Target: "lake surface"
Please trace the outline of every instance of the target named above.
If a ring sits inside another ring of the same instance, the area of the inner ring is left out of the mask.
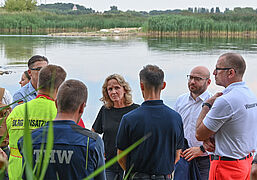
[[[78,79],[84,82],[88,87],[89,93],[89,97],[86,109],[83,117],[86,127],[90,129],[102,104],[99,100],[101,97],[101,87],[106,77],[111,74],[116,73],[123,75],[130,85],[133,91],[133,99],[135,103],[141,104],[143,100],[140,90],[138,73],[144,65],[151,64],[157,65],[164,70],[167,87],[163,90],[162,97],[165,103],[172,108],[177,97],[182,94],[187,92],[187,81],[186,76],[192,68],[198,65],[203,65],[208,67],[212,73],[218,57],[225,52],[238,52],[246,59],[247,67],[244,79],[249,87],[257,94],[257,41],[254,39],[236,39],[216,38],[212,39],[206,38],[135,38],[113,37],[60,37],[38,36],[0,36],[0,70],[12,71],[11,74],[0,75],[0,86],[6,88],[13,94],[20,87],[19,83],[22,72],[27,69],[27,62],[30,57],[37,54],[45,56],[49,59],[50,63],[60,65],[66,70],[68,75],[67,79]],[[215,85],[214,76],[211,76],[212,82],[209,88],[210,92],[214,93],[223,89]]]

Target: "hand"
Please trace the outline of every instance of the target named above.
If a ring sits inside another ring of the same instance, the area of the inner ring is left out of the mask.
[[[214,152],[215,148],[215,142],[214,137],[211,137],[203,141],[203,147],[204,147],[206,151],[213,152]]]
[[[5,159],[7,160],[8,158],[5,152],[0,148],[0,156],[1,156]]]
[[[221,96],[222,95],[224,94],[221,92],[219,92],[217,93],[206,101],[205,102],[210,104],[213,105],[216,99],[217,98]]]
[[[0,148],[0,168],[4,167],[5,166],[6,167],[8,160],[8,158],[5,152]]]
[[[183,157],[188,161],[190,161],[195,158],[203,154],[203,153],[200,149],[200,147],[192,147],[187,149],[183,152],[182,152],[181,156]]]

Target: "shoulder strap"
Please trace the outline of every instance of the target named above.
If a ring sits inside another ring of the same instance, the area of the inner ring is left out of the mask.
[[[2,101],[2,99],[4,95],[5,89],[4,88],[0,88],[0,104]]]
[[[79,133],[89,137],[95,140],[97,140],[98,136],[98,134],[89,130],[85,128],[83,128],[76,124],[71,124],[73,125],[70,125],[73,130]]]

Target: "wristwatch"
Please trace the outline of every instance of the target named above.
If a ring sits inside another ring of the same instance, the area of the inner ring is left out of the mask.
[[[257,164],[257,155],[255,155],[254,160],[253,158],[252,164]]]
[[[205,149],[202,144],[200,147],[200,149],[204,154],[206,151]]]
[[[209,107],[210,110],[212,106],[210,103],[205,102],[205,103],[202,104],[202,107],[206,106]]]
[[[257,160],[255,159],[254,159],[251,164],[257,164]]]

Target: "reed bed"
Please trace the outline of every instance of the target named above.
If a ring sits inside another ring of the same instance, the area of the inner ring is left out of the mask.
[[[0,13],[0,31],[5,32],[24,32],[28,31],[35,32],[43,30],[41,29],[56,31],[65,31],[65,29],[75,29],[79,31],[97,30],[105,28],[117,28],[117,27],[121,28],[130,27],[140,27],[146,18],[123,15],[111,15],[101,14],[79,15],[58,15],[54,13],[45,12],[41,11],[36,11],[34,12],[30,12],[8,13]]]
[[[173,15],[163,15],[161,16],[153,16],[149,18],[147,24],[145,24],[145,28],[147,29],[149,33],[158,33],[162,35],[168,34],[181,35],[183,36],[188,35],[207,35],[224,36],[228,35],[235,36],[239,36],[252,34],[256,35],[257,29],[257,16],[253,16],[245,21],[244,16],[240,19],[240,18],[233,19],[232,16],[195,16]]]
[[[142,27],[143,32],[151,35],[166,36],[209,36],[222,37],[226,36],[237,37],[257,37],[257,14],[238,14],[234,13],[228,14],[197,14],[193,13],[175,14],[170,14],[154,16],[142,16],[132,15],[128,13],[114,14],[97,14],[99,13],[79,15],[63,14],[58,14],[44,11],[22,12],[11,13],[2,11],[4,12],[0,12],[0,32],[3,33],[36,33],[45,32],[49,33],[56,32],[80,32],[97,31],[101,29],[119,28]]]

